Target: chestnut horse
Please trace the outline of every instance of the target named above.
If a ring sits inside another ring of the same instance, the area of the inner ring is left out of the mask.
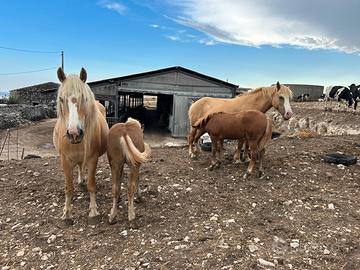
[[[109,162],[111,168],[113,204],[109,217],[109,222],[112,223],[117,215],[117,203],[120,197],[121,184],[124,166],[125,162],[130,169],[130,178],[128,182],[127,194],[128,200],[128,219],[131,223],[135,219],[134,204],[133,205],[135,189],[137,192],[137,196],[140,201],[141,195],[139,187],[139,169],[141,164],[149,160],[151,151],[148,144],[144,143],[142,125],[136,120],[129,117],[126,123],[119,123],[112,126],[109,132],[108,137],[107,154]]]
[[[263,173],[263,159],[265,152],[265,147],[271,139],[272,131],[272,121],[262,112],[255,110],[247,110],[236,113],[228,113],[218,112],[207,115],[196,122],[193,127],[203,132],[208,132],[212,142],[212,166],[214,166],[216,162],[216,153],[219,149],[219,155],[220,161],[222,160],[223,150],[223,140],[225,139],[238,140],[240,144],[246,142],[250,150],[251,159],[244,177],[245,178],[252,173],[258,155],[260,160],[259,173],[259,178]]]
[[[65,180],[65,204],[62,217],[68,225],[72,223],[71,205],[73,193],[73,169],[78,165],[79,173],[78,183],[80,187],[84,184],[84,169],[88,168],[88,175],[87,188],[90,196],[89,217],[89,223],[93,224],[99,222],[99,214],[97,210],[96,197],[96,189],[95,176],[98,158],[105,153],[107,135],[109,131],[105,115],[105,108],[95,100],[94,95],[90,88],[86,83],[87,74],[84,68],[81,69],[80,76],[74,75],[66,76],[62,68],[58,68],[57,74],[61,84],[58,90],[57,101],[57,110],[58,118],[53,133],[53,141],[56,149],[59,153],[61,158],[61,165],[64,172]]]
[[[195,157],[198,150],[197,141],[204,132],[200,129],[193,128],[194,124],[201,118],[208,114],[221,111],[230,113],[235,112],[239,112],[245,110],[257,110],[265,113],[272,107],[276,109],[283,117],[286,120],[290,119],[293,114],[290,104],[290,100],[292,99],[292,91],[287,87],[277,82],[276,85],[269,87],[261,87],[231,99],[225,99],[206,97],[200,99],[191,105],[188,112],[190,123],[190,132],[188,136],[189,151],[190,157]],[[242,146],[239,142],[237,151],[233,159],[240,159],[240,150]],[[194,149],[194,142],[195,144],[195,152]]]

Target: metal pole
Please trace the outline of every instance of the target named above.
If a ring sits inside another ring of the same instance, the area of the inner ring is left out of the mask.
[[[61,66],[64,71],[64,52],[62,49],[61,54]]]

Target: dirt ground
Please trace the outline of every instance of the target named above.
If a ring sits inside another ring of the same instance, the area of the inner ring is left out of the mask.
[[[219,170],[207,170],[209,163],[209,152],[203,152],[197,160],[189,160],[186,147],[166,147],[161,144],[153,148],[152,160],[141,168],[141,188],[145,202],[136,204],[136,225],[131,229],[126,219],[126,210],[122,205],[117,224],[109,225],[106,219],[111,207],[111,187],[109,166],[104,156],[99,163],[97,173],[97,205],[103,217],[99,225],[87,225],[89,195],[76,189],[73,203],[74,225],[66,226],[60,219],[64,202],[63,175],[53,149],[41,146],[51,143],[50,131],[43,131],[44,137],[35,135],[39,128],[27,127],[27,140],[44,158],[18,161],[0,161],[0,269],[218,269],[360,269],[360,210],[359,206],[360,174],[360,163],[347,167],[324,163],[321,159],[321,154],[339,151],[360,157],[360,135],[317,137],[304,139],[283,137],[272,141],[268,148],[264,164],[266,175],[263,179],[252,176],[245,181],[242,177],[247,164],[235,164],[231,161],[235,144],[226,144],[226,158]],[[358,115],[338,113],[326,113],[321,117],[322,110],[297,103],[292,108],[298,115],[335,121],[340,118],[349,125],[360,123]],[[122,201],[126,201],[126,192],[123,188]]]

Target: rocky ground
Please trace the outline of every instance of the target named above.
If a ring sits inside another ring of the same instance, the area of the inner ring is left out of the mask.
[[[360,135],[344,135],[340,136],[319,136],[307,138],[289,137],[284,136],[272,141],[268,148],[265,163],[266,176],[261,179],[253,176],[245,181],[242,177],[247,164],[235,165],[231,160],[234,149],[234,144],[226,144],[225,160],[219,169],[211,171],[207,169],[209,164],[209,153],[203,152],[197,160],[190,160],[184,147],[162,147],[153,149],[152,161],[141,167],[141,186],[145,202],[136,204],[136,225],[131,229],[126,219],[126,209],[120,204],[122,214],[115,225],[109,225],[106,219],[111,207],[111,186],[108,163],[104,157],[100,160],[97,172],[97,203],[103,218],[99,225],[87,225],[89,195],[76,189],[73,204],[74,222],[73,226],[66,226],[60,218],[64,201],[63,186],[63,176],[57,156],[30,160],[0,162],[0,240],[0,269],[211,269],[360,269],[360,211],[359,206],[360,164],[347,167],[324,163],[320,157],[324,154],[338,151],[360,157]],[[294,104],[294,110],[300,118],[319,114],[301,104]],[[342,114],[331,113],[320,119],[336,121]],[[346,124],[352,126],[358,123],[358,117],[354,123],[349,115]],[[122,201],[126,201],[126,190],[122,191]]]

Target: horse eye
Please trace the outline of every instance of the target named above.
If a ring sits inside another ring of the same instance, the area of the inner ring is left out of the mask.
[[[279,99],[283,101],[284,101],[284,97],[283,96],[279,96]]]
[[[63,103],[64,101],[65,100],[61,97],[59,97],[60,102]]]

